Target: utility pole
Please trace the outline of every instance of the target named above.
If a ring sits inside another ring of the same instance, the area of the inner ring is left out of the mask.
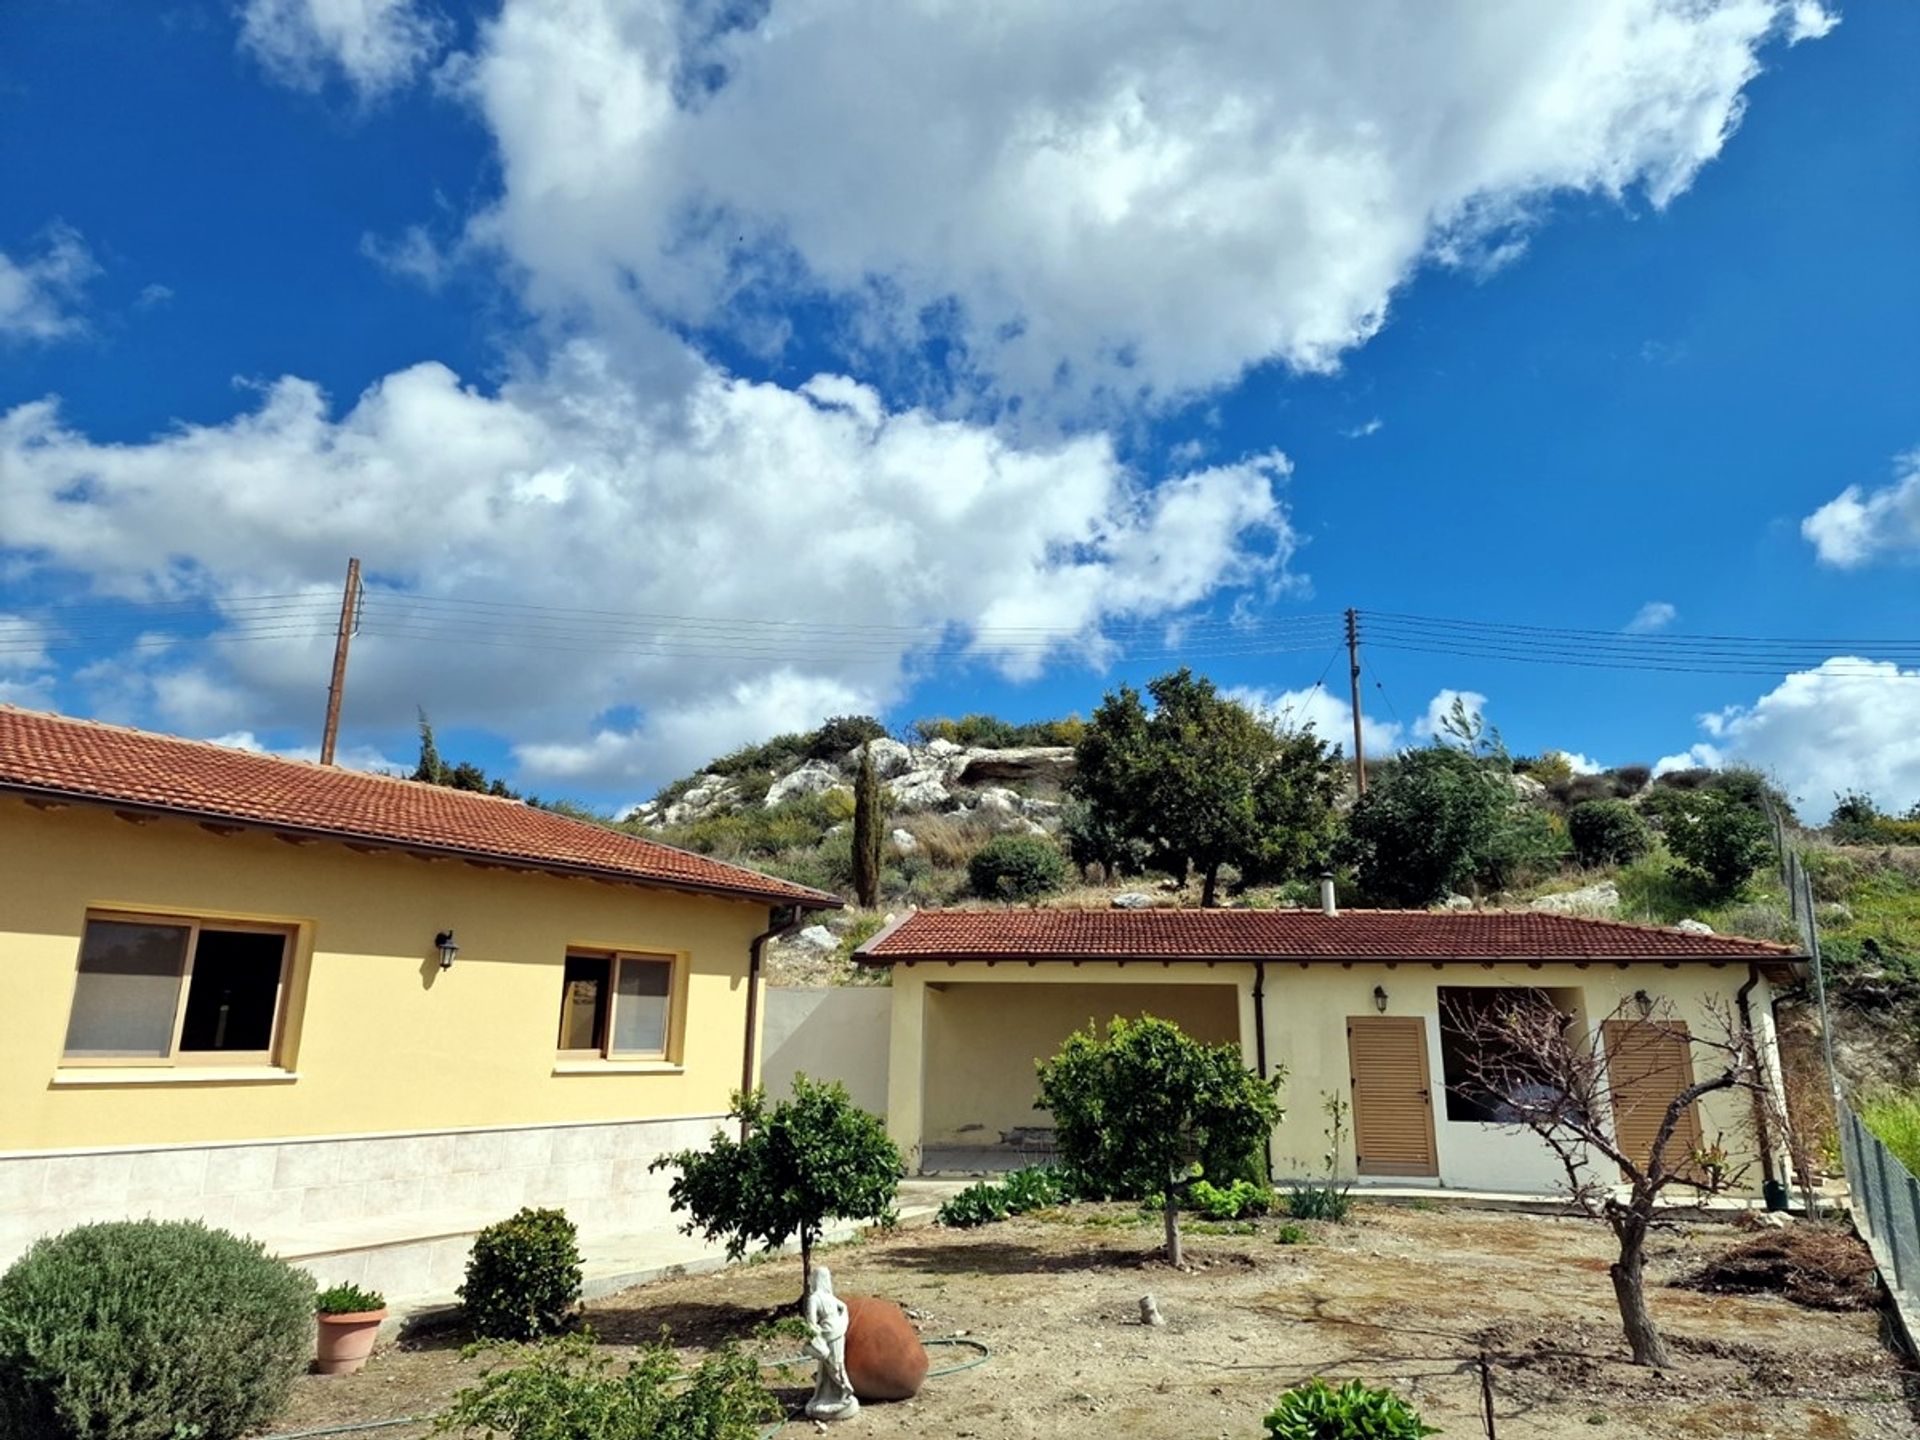
[[[1345,613],[1347,644],[1350,662],[1350,682],[1354,751],[1353,763],[1357,795],[1364,795],[1368,789],[1362,740],[1361,671],[1358,648],[1358,611],[1354,608],[1348,608]]]
[[[360,599],[360,560],[356,557],[349,559],[337,634],[319,762],[325,766],[332,766],[334,762],[350,644],[353,633],[357,630]]]

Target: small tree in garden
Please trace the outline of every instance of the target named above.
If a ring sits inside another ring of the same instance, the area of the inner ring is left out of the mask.
[[[1703,1096],[1725,1090],[1747,1091],[1772,1104],[1752,1037],[1730,1013],[1717,1015],[1713,1036],[1689,1035],[1664,1003],[1623,1002],[1602,1028],[1606,1045],[1595,1044],[1538,989],[1515,989],[1494,1005],[1447,1004],[1447,1022],[1462,1038],[1463,1078],[1449,1088],[1490,1111],[1495,1122],[1531,1131],[1550,1148],[1563,1166],[1575,1208],[1610,1227],[1619,1245],[1610,1273],[1626,1339],[1636,1364],[1665,1368],[1671,1363],[1668,1348],[1649,1311],[1645,1290],[1646,1241],[1663,1195],[1676,1186],[1708,1194],[1740,1178],[1718,1145],[1689,1149],[1680,1135],[1686,1115]],[[1636,1133],[1645,1138],[1648,1118],[1654,1122],[1645,1148],[1623,1138],[1620,1120],[1634,1098],[1618,1077],[1660,1072],[1671,1058],[1676,1039],[1688,1045],[1697,1078],[1651,1117],[1637,1115]]]
[[[1103,1039],[1093,1024],[1071,1035],[1052,1059],[1039,1064],[1039,1105],[1053,1112],[1058,1147],[1067,1165],[1110,1194],[1162,1195],[1167,1259],[1177,1267],[1183,1259],[1178,1220],[1181,1192],[1210,1165],[1222,1173],[1264,1142],[1284,1115],[1279,1098],[1282,1074],[1264,1080],[1244,1065],[1236,1043],[1207,1044],[1194,1040],[1171,1022],[1149,1016],[1134,1020],[1114,1018]]]
[[[852,869],[856,899],[861,906],[871,908],[877,904],[882,870],[882,824],[884,817],[881,788],[869,745],[862,745],[855,784],[855,804],[852,839]]]
[[[689,1213],[683,1231],[725,1241],[728,1255],[737,1260],[755,1243],[770,1251],[798,1238],[803,1270],[802,1296],[811,1273],[812,1251],[828,1221],[879,1219],[889,1214],[904,1167],[879,1118],[855,1106],[841,1083],[813,1081],[798,1074],[790,1098],[769,1106],[763,1089],[734,1097],[730,1117],[741,1122],[741,1140],[717,1131],[706,1151],[685,1151],[660,1157],[650,1168],[679,1170],[669,1189],[672,1210]]]
[[[1717,896],[1736,895],[1756,870],[1770,862],[1775,854],[1773,833],[1765,815],[1733,793],[1716,788],[1687,793],[1683,801],[1670,804],[1664,818],[1668,846],[1687,868],[1700,876]]]
[[[1568,834],[1578,863],[1588,867],[1629,864],[1652,849],[1653,837],[1651,829],[1633,806],[1619,799],[1601,799],[1576,804],[1567,813]]]

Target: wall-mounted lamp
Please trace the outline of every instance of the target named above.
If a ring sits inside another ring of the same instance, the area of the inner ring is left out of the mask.
[[[1388,1006],[1388,994],[1382,986],[1376,985],[1373,990],[1373,999],[1377,1013],[1385,1014]]]
[[[1633,999],[1643,1019],[1650,1018],[1654,1005],[1653,999],[1645,989],[1639,989],[1634,992]]]
[[[440,969],[446,970],[451,968],[458,953],[459,948],[455,941],[454,932],[450,929],[437,933],[434,942],[438,950]]]

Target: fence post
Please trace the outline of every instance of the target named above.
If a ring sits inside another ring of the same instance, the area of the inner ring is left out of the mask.
[[[1920,1180],[1916,1180],[1911,1172],[1905,1172],[1905,1183],[1908,1205],[1907,1224],[1906,1228],[1909,1236],[1920,1240]]]
[[[1901,1228],[1895,1221],[1891,1186],[1888,1174],[1889,1157],[1886,1147],[1875,1137],[1873,1146],[1881,1213],[1876,1229],[1885,1241],[1893,1259],[1896,1287],[1903,1291],[1908,1289],[1906,1248],[1911,1239],[1901,1233]]]

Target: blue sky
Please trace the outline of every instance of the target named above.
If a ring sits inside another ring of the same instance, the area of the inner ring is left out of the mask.
[[[141,7],[81,0],[0,13],[0,699],[299,752],[316,742],[340,571],[358,553],[372,577],[343,736],[360,763],[409,757],[415,707],[434,713],[444,745],[539,791],[622,805],[719,749],[837,712],[1084,714],[1115,681],[1142,681],[1178,660],[1345,737],[1329,611],[1359,610],[1564,629],[1570,661],[1643,615],[1654,636],[1797,637],[1743,674],[1601,668],[1388,648],[1385,624],[1365,657],[1373,744],[1409,743],[1449,691],[1477,695],[1516,751],[1560,747],[1600,763],[1743,759],[1772,768],[1815,814],[1851,784],[1902,808],[1919,798],[1920,640],[1920,419],[1920,97],[1910,82],[1920,11],[1893,5],[1625,0],[1606,6],[1332,4],[1209,16],[1135,0],[1093,27],[1041,5],[1004,24],[912,4],[714,7],[514,0],[476,16],[410,1],[275,0]]]

